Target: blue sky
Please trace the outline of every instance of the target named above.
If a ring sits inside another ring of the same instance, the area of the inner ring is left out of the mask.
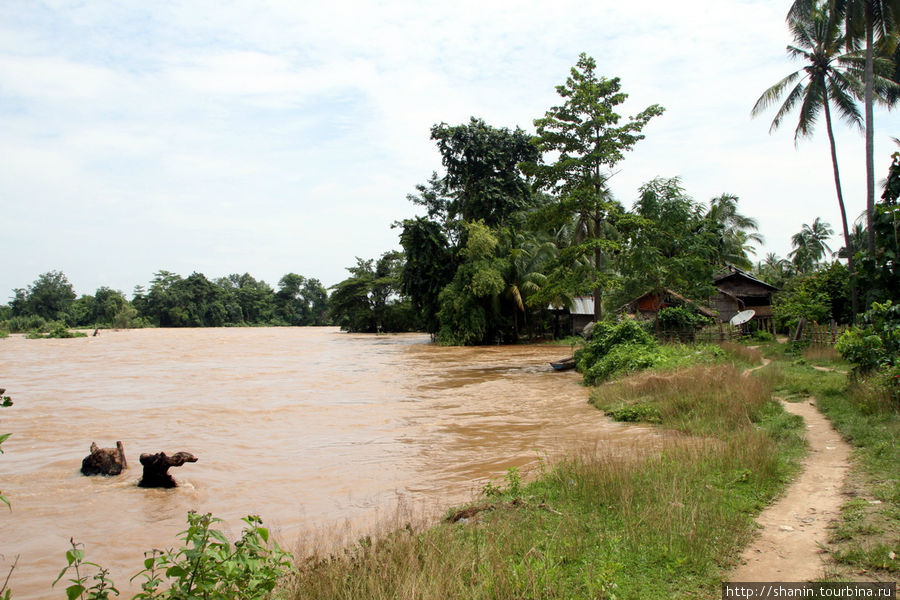
[[[597,59],[599,75],[620,77],[629,98],[621,113],[629,116],[656,102],[667,109],[645,129],[646,136],[618,167],[610,185],[618,200],[630,208],[639,185],[657,176],[680,176],[687,191],[700,202],[725,192],[739,195],[741,211],[758,219],[767,243],[757,253],[788,254],[791,235],[818,216],[840,229],[824,122],[813,138],[793,145],[793,120],[772,136],[767,133],[772,114],[752,120],[749,112],[760,92],[800,65],[790,62],[783,49],[791,41],[783,19],[790,2],[738,0],[628,3],[505,1],[420,2],[184,1],[131,2],[6,0],[0,4],[0,213],[2,217],[0,292],[4,301],[48,270],[63,270],[80,295],[105,285],[129,293],[163,268],[186,276],[196,270],[212,278],[245,271],[275,287],[283,274],[293,271],[331,285],[344,278],[355,257],[372,258],[399,245],[391,223],[417,213],[405,196],[441,165],[428,129],[437,122],[459,124],[476,115],[494,126],[533,130],[532,121],[560,100],[555,91],[583,51]],[[865,205],[863,135],[840,124],[836,133],[849,214],[857,217]],[[884,178],[900,127],[897,114],[876,110],[876,178]]]

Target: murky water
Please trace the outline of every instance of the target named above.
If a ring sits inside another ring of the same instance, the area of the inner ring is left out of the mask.
[[[144,550],[176,545],[176,534],[184,528],[186,511],[210,512],[226,520],[232,533],[240,530],[240,517],[258,513],[289,550],[301,535],[347,523],[364,527],[392,513],[401,497],[406,504],[440,506],[466,500],[489,479],[501,477],[510,466],[528,469],[542,458],[602,436],[624,441],[648,435],[646,430],[609,423],[586,402],[588,393],[575,373],[554,373],[547,363],[566,354],[569,348],[542,346],[447,348],[433,346],[424,335],[369,336],[345,334],[330,328],[239,328],[217,329],[102,331],[100,336],[67,340],[0,339],[0,383],[16,404],[0,411],[0,432],[13,432],[0,455],[0,488],[12,504],[12,511],[0,510],[0,581],[18,554],[10,585],[17,600],[64,596],[64,591],[48,587],[63,566],[69,538],[85,544],[88,559],[106,565],[122,591],[133,591],[126,580],[139,570]],[[183,451],[193,452],[200,461],[171,470],[181,486],[171,491],[136,488],[140,474],[139,453]],[[79,467],[93,440],[103,447],[113,446],[123,440],[130,469],[115,478],[81,477]]]

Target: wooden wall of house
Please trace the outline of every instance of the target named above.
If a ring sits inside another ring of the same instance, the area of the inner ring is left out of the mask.
[[[719,318],[721,322],[727,322],[742,309],[735,300],[723,294],[720,293],[710,299],[710,308],[711,308],[719,313]]]
[[[733,295],[740,297],[744,296],[765,297],[771,296],[771,290],[754,282],[742,279],[729,279],[718,282],[717,287]]]

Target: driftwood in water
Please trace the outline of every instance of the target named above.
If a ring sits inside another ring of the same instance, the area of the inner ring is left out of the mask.
[[[153,487],[172,488],[177,486],[176,482],[168,472],[168,468],[181,466],[187,462],[197,462],[197,457],[187,452],[178,452],[171,456],[167,456],[164,452],[153,454],[141,454],[140,461],[143,466],[143,473],[142,478],[138,484],[141,487]]]
[[[118,475],[127,468],[127,464],[123,445],[121,441],[116,441],[116,448],[99,448],[95,442],[91,444],[90,450],[90,454],[83,459],[81,470],[82,474],[87,476],[100,475],[111,476]]]

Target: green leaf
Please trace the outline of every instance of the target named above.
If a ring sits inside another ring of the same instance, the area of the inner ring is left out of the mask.
[[[269,537],[269,532],[267,528],[259,527],[258,527],[256,531],[263,540],[264,542],[268,543]]]
[[[176,577],[181,578],[185,577],[188,573],[184,568],[178,565],[174,565],[166,570],[166,577]]]
[[[80,597],[84,593],[85,589],[82,585],[78,584],[74,584],[66,588],[66,593],[68,600],[73,600]]]

